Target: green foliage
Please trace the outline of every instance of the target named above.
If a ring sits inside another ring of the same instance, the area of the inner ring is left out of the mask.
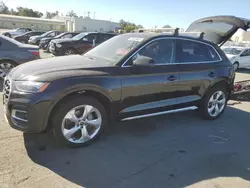
[[[43,13],[39,12],[40,11],[35,11],[32,9],[27,8],[23,7],[17,7],[17,8],[16,12],[14,9],[9,10],[9,9],[1,0],[0,5],[0,14],[8,14],[20,16],[34,17],[38,17],[38,18],[43,16]]]
[[[164,25],[163,28],[173,28],[169,25]]]
[[[50,19],[51,19],[56,16],[60,14],[59,13],[58,11],[54,12],[49,12],[47,11],[45,15],[45,18]]]
[[[66,16],[73,17],[78,17],[76,13],[72,10],[70,10],[67,14]]]
[[[137,29],[143,28],[143,26],[141,25],[137,25],[133,23],[125,21],[122,19],[122,21],[121,19],[119,23],[120,25],[120,29],[124,31],[125,32],[130,32]]]

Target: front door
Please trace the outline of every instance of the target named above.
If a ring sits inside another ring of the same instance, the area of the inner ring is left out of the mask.
[[[176,60],[180,78],[179,86],[177,94],[178,99],[179,103],[187,107],[194,105],[194,103],[202,98],[205,92],[208,87],[214,80],[216,78],[215,63],[221,60],[219,56],[215,50],[212,46],[198,41],[194,41],[190,39],[177,39],[176,54]]]
[[[250,67],[250,49],[246,49],[240,54],[239,61],[239,66],[242,68]]]
[[[126,69],[126,73],[122,78],[122,106],[120,110],[120,114],[121,118],[137,116],[143,114],[149,114],[167,110],[171,107],[176,104],[175,94],[178,88],[179,79],[177,74],[176,65],[172,64],[175,60],[175,40],[171,39],[157,39],[149,43],[135,54],[131,58],[122,68]],[[133,64],[139,56],[144,56],[152,58],[154,62],[154,66],[137,66],[133,65]]]

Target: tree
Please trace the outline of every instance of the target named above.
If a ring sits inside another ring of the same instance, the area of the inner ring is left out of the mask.
[[[70,10],[67,14],[66,16],[73,17],[78,17],[76,13],[72,10]]]
[[[163,28],[171,28],[171,26],[169,25],[164,25]]]
[[[0,4],[0,14],[9,14],[9,8],[7,7],[3,1],[1,1]]]
[[[136,24],[130,22],[124,21],[122,18],[122,21],[121,19],[119,23],[121,30],[122,30],[126,32],[130,32],[137,29],[137,28]]]
[[[56,16],[60,14],[59,13],[58,11],[54,12],[49,12],[47,11],[45,15],[45,18],[50,19],[51,19]]]
[[[137,29],[142,29],[145,28],[141,25],[137,25]]]
[[[21,7],[17,7],[17,12],[18,14],[16,15],[21,16],[34,17],[38,17],[38,18],[43,16],[43,13],[39,12],[40,11],[35,11],[32,9]]]

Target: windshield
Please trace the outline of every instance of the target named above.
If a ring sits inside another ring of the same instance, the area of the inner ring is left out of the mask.
[[[224,48],[221,50],[223,50],[225,54],[238,55],[242,50],[243,49],[237,48]]]
[[[62,33],[60,34],[53,38],[57,39],[60,38],[64,35],[66,34],[64,33]]]
[[[107,63],[114,65],[115,64],[120,60],[128,53],[144,41],[145,38],[138,36],[140,37],[136,37],[132,35],[128,35],[124,34],[126,35],[119,35],[112,38],[106,41],[100,45],[94,48],[88,52],[84,54],[84,56],[88,56],[95,57],[103,59],[105,59]]]
[[[40,36],[44,37],[51,33],[53,31],[49,31],[45,33]]]
[[[81,33],[73,37],[72,40],[80,40],[81,39],[88,34],[90,33],[85,32],[83,33]]]

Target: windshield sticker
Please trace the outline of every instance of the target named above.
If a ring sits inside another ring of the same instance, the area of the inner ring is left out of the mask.
[[[132,37],[127,40],[132,41],[140,42],[144,40],[144,38],[134,37]]]

